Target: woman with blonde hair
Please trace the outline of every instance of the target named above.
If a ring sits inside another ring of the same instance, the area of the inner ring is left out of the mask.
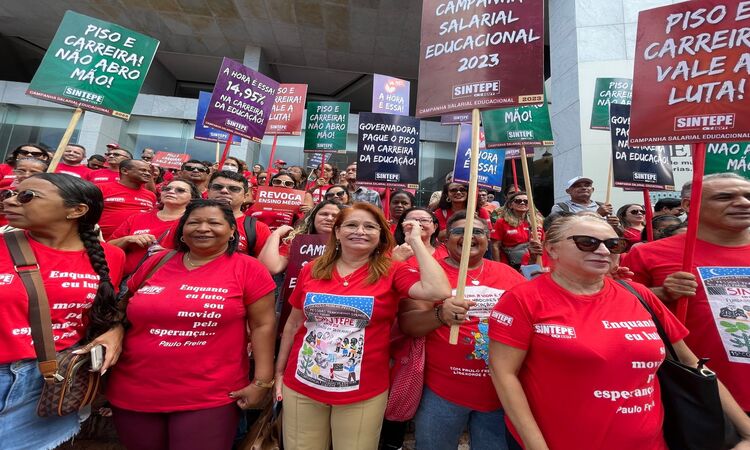
[[[491,236],[492,242],[492,256],[494,260],[504,262],[517,269],[520,267],[523,258],[528,252],[530,241],[541,242],[543,238],[543,231],[540,227],[535,237],[530,232],[531,226],[529,202],[527,194],[521,190],[508,195],[503,210],[494,225]],[[542,225],[543,217],[537,213],[537,224]]]

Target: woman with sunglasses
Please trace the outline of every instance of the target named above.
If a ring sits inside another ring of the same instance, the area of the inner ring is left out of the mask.
[[[334,450],[376,450],[389,388],[388,367],[389,331],[396,316],[399,299],[406,297],[429,301],[450,296],[450,288],[442,270],[422,244],[419,222],[404,222],[406,241],[411,245],[419,263],[419,271],[403,263],[391,261],[390,254],[393,240],[382,212],[368,203],[356,203],[341,212],[337,218],[325,253],[302,269],[290,300],[293,309],[285,326],[276,366],[277,400],[283,398],[284,447],[288,450],[307,449],[326,449],[331,443]]]
[[[519,442],[529,449],[626,450],[637,449],[666,450],[662,422],[664,413],[656,373],[665,356],[665,350],[650,314],[629,290],[607,275],[628,245],[603,218],[577,215],[558,219],[549,229],[545,246],[553,262],[552,271],[505,293],[490,315],[490,367],[497,392],[506,412],[506,422],[513,436],[511,448],[520,448]],[[699,361],[683,342],[687,330],[649,289],[632,282],[632,287],[648,303],[663,326],[681,361],[695,367]],[[745,437],[749,434],[748,419],[721,384],[720,395],[725,411]]]
[[[290,226],[294,223],[296,216],[299,211],[298,207],[296,211],[281,210],[281,209],[269,211],[256,206],[253,206],[245,211],[246,215],[254,217],[259,221],[266,224],[272,231],[284,226]],[[287,189],[294,189],[295,183],[291,176],[287,172],[283,171],[272,176],[270,184],[272,189],[282,188]]]
[[[623,229],[623,237],[629,241],[628,251],[633,244],[641,242],[641,235],[645,227],[645,211],[642,205],[634,204],[627,204],[618,209],[617,216]]]
[[[455,212],[466,210],[468,199],[468,187],[460,183],[451,182],[445,184],[435,212],[439,222],[440,235],[442,241],[447,236],[445,232],[447,221]],[[490,223],[490,216],[486,209],[479,208],[477,212],[480,219],[482,219]]]
[[[0,165],[0,189],[9,188],[13,183],[16,176],[13,172],[17,160],[24,158],[34,158],[49,163],[50,160],[49,155],[43,147],[35,144],[22,144],[13,150],[9,158],[6,159],[6,163]]]
[[[81,351],[89,351],[94,344],[102,344],[106,350],[102,373],[115,363],[120,353],[120,341],[123,332],[116,304],[114,287],[120,282],[124,260],[123,251],[100,241],[95,228],[103,208],[103,196],[95,185],[72,175],[44,173],[32,176],[19,184],[17,191],[3,201],[4,212],[13,227],[22,229],[37,260],[49,304],[55,348],[58,352],[79,344],[89,342]],[[15,268],[3,234],[0,238],[0,271],[3,281],[0,285],[0,401],[0,446],[4,449],[48,449],[55,448],[75,435],[80,427],[78,413],[59,417],[38,417],[36,410],[44,381],[37,367],[36,355],[32,343],[28,313],[30,305],[27,292]]]
[[[132,215],[116,229],[110,237],[109,244],[122,248],[126,254],[125,268],[124,272],[126,277],[135,272],[138,267],[150,255],[161,250],[165,247],[171,247],[171,237],[174,233],[173,229],[177,224],[191,200],[200,198],[200,194],[194,184],[188,180],[176,179],[164,185],[161,189],[160,203],[161,207],[151,211]]]
[[[519,191],[511,194],[507,197],[504,208],[494,224],[492,235],[492,256],[494,260],[504,262],[517,269],[522,265],[523,258],[529,251],[530,241],[541,242],[543,238],[543,232],[540,228],[535,236],[530,233],[530,215],[528,198],[525,192]],[[537,223],[541,225],[543,221],[543,217],[537,213]]]
[[[401,302],[398,321],[403,332],[414,337],[425,336],[425,377],[423,395],[415,418],[417,450],[449,450],[457,448],[459,439],[464,429],[468,426],[471,448],[475,450],[507,449],[502,407],[492,384],[488,368],[488,322],[491,310],[506,291],[526,280],[507,265],[484,259],[489,243],[489,232],[486,222],[475,217],[473,226],[465,291],[463,300],[450,296],[438,305],[409,299]],[[457,287],[466,219],[466,213],[462,211],[453,215],[448,221],[447,256],[439,261],[453,289]],[[458,345],[449,344],[451,325],[460,325]]]
[[[324,200],[329,200],[337,203],[343,206],[347,206],[351,205],[351,199],[348,190],[346,189],[346,185],[334,185],[329,187],[324,196]]]
[[[289,167],[287,171],[292,178],[295,182],[295,189],[303,190],[307,182],[308,172],[301,166],[295,165]]]

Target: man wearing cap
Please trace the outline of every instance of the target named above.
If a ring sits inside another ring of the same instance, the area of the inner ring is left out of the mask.
[[[65,149],[63,154],[61,160],[55,170],[55,173],[63,173],[85,179],[86,177],[91,171],[85,164],[81,164],[86,154],[86,150],[84,146],[77,144],[68,144]]]
[[[116,143],[107,144],[107,152],[104,154],[108,168],[91,171],[86,177],[87,180],[97,184],[116,182],[120,180],[120,174],[119,167],[122,162],[128,159],[132,159],[132,154],[127,150],[121,147]]]
[[[560,213],[558,212],[576,213],[586,211],[595,212],[604,217],[613,216],[613,209],[611,204],[606,204],[594,201],[590,198],[594,190],[593,181],[589,178],[578,176],[568,181],[566,185],[566,193],[570,194],[570,199],[556,204],[551,209],[550,214]]]
[[[274,163],[273,167],[268,169],[268,176],[267,180],[270,180],[273,176],[281,171],[286,170],[286,163],[283,159],[279,159],[274,162]]]

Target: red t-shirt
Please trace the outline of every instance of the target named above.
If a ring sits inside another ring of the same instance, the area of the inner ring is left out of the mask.
[[[264,223],[258,220],[255,221],[256,241],[253,251],[253,256],[257,257],[260,253],[271,234],[270,228]],[[244,221],[246,216],[243,214],[241,217],[235,217],[240,241],[238,245],[238,249],[241,253],[248,254],[247,243],[247,237],[245,232]]]
[[[247,351],[247,317],[246,306],[273,292],[275,285],[267,270],[256,260],[243,254],[224,255],[194,270],[187,270],[182,260],[182,253],[178,253],[155,273],[130,300],[127,309],[127,316],[132,325],[126,332],[121,358],[112,370],[107,389],[107,397],[115,406],[125,409],[144,412],[164,412],[205,409],[224,405],[234,402],[227,393],[248,386],[249,367]],[[163,252],[150,258],[128,282],[128,289],[135,289],[150,269],[164,257]]]
[[[275,230],[283,225],[287,225],[292,226],[295,219],[295,215],[293,212],[281,211],[257,211],[254,207],[249,209],[245,213],[246,215],[254,217],[259,221],[267,225],[270,230]]]
[[[502,218],[498,218],[494,225],[491,235],[492,240],[500,241],[501,246],[507,248],[516,246],[524,243],[528,243],[530,239],[530,226],[528,222],[524,220],[515,227],[512,226]]]
[[[454,211],[451,209],[445,210],[441,209],[437,209],[434,211],[438,221],[440,230],[446,229],[446,225],[449,218],[453,215]],[[484,208],[478,208],[477,213],[478,217],[485,220],[489,228],[490,225],[490,214]]]
[[[290,388],[317,401],[335,405],[355,403],[374,397],[386,391],[389,386],[389,344],[390,330],[396,315],[400,299],[407,296],[409,290],[419,279],[419,271],[401,262],[392,262],[388,274],[373,284],[366,283],[368,264],[342,279],[334,268],[332,280],[313,279],[311,275],[312,264],[305,265],[299,275],[296,287],[290,297],[289,302],[292,307],[303,310],[306,320],[295,336],[284,375],[284,383]]]
[[[635,296],[610,278],[605,278],[603,290],[593,295],[575,295],[561,288],[548,273],[506,292],[490,315],[489,335],[491,339],[527,352],[518,376],[532,412],[550,449],[667,450],[662,431],[663,411],[656,372],[665,357],[665,349],[648,312]],[[632,284],[657,315],[671,341],[676,342],[684,338],[688,332],[647,288],[638,284]],[[507,417],[506,422],[516,439],[521,440]]]
[[[49,248],[39,243],[26,234],[39,265],[50,308],[56,350],[61,351],[73,345],[84,337],[88,311],[98,288],[99,278],[93,268],[85,250],[75,251],[66,251]],[[6,245],[4,238],[0,236],[0,364],[36,357],[32,342],[28,314],[28,295],[20,278],[14,269],[14,264]],[[122,250],[106,243],[102,243],[112,282],[115,287],[120,284],[125,257]]]
[[[629,241],[628,249],[630,249],[633,244],[641,242],[641,230],[630,227],[625,228],[623,233],[623,237]]]
[[[104,198],[104,207],[99,224],[103,236],[105,240],[110,240],[112,234],[127,218],[136,213],[147,212],[155,207],[156,197],[154,193],[142,187],[138,189],[133,189],[118,182],[98,184]]]
[[[13,167],[7,164],[3,163],[4,164],[0,164],[0,189],[6,189],[10,187],[13,183],[16,177],[13,173]]]
[[[85,179],[92,182],[96,184],[109,183],[120,181],[119,172],[106,168],[103,169],[92,170],[86,175]]]
[[[87,179],[87,175],[93,171],[84,165],[80,165],[72,166],[74,165],[69,165],[61,161],[56,168],[55,173],[63,173],[85,179]]]
[[[168,221],[161,220],[157,215],[157,211],[150,211],[129,216],[111,235],[109,240],[113,240],[119,238],[132,235],[151,234],[157,239],[162,247],[167,248],[173,248],[171,242],[179,219]],[[127,275],[131,274],[137,269],[137,265],[147,253],[148,248],[133,244],[130,244],[126,249],[126,259],[124,273]]]
[[[699,285],[695,297],[689,299],[685,325],[691,333],[684,341],[697,357],[711,358],[708,365],[733,395],[744,411],[750,411],[750,386],[747,382],[750,378],[750,364],[744,363],[730,362],[717,328],[719,318],[715,318],[711,310],[702,281],[698,275],[697,267],[721,266],[726,267],[747,267],[750,263],[750,246],[732,247],[719,246],[700,240],[696,240],[692,272],[696,277]],[[643,243],[633,247],[620,265],[630,268],[635,273],[633,280],[650,287],[660,287],[669,274],[682,270],[682,264],[686,235],[682,234],[648,243]],[[677,302],[667,304],[670,309],[676,308]]]
[[[505,291],[527,280],[508,265],[485,259],[481,268],[468,271],[464,299],[476,302],[469,312],[470,321],[460,326],[458,345],[449,345],[450,327],[442,326],[427,335],[426,342],[425,384],[439,396],[451,402],[470,409],[487,412],[499,409],[501,405],[492,382],[487,364],[489,355],[488,322],[491,311]],[[453,288],[454,295],[458,280],[459,269],[451,266],[442,259],[438,261],[445,272]]]

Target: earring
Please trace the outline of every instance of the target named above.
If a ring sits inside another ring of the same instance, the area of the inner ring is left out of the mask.
[[[340,241],[338,240],[336,240],[336,244],[335,251],[338,252],[340,251]]]
[[[235,240],[235,237],[233,236],[231,236],[229,240],[230,242]]]
[[[451,200],[449,196],[447,199],[446,197],[446,202],[449,203],[451,203]]]
[[[71,220],[71,217],[70,216],[66,216],[67,221],[68,220]]]
[[[179,240],[184,243],[185,241],[183,236],[181,236]]]

